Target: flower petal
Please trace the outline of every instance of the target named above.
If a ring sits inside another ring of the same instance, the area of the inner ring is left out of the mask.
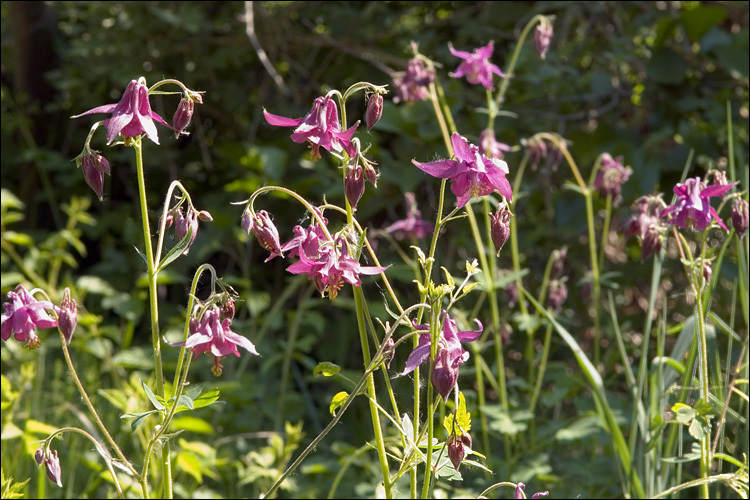
[[[412,159],[412,163],[421,170],[430,175],[440,178],[448,178],[453,177],[455,168],[456,168],[458,162],[454,160],[445,159],[432,162],[422,163]]]
[[[266,120],[270,125],[277,126],[299,126],[303,122],[303,118],[297,119],[288,118],[272,114],[268,112],[264,109],[263,113]]]

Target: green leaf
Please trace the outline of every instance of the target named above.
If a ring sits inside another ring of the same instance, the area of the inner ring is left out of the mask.
[[[703,419],[699,418],[695,418],[697,419],[693,419],[688,428],[689,432],[691,436],[698,440],[702,440],[705,436],[705,432],[706,430],[703,424]]]
[[[727,11],[722,7],[706,5],[701,5],[696,8],[682,11],[680,16],[686,32],[691,41],[696,42],[700,40],[709,30],[727,17]]]
[[[178,407],[177,406],[177,411],[192,410],[194,409],[194,404],[193,399],[183,393],[178,399],[177,403]]]
[[[471,417],[470,412],[466,412],[466,405],[464,395],[462,392],[459,392],[459,402],[458,407],[456,413],[456,419],[458,424],[465,433],[469,432],[471,428]]]
[[[348,397],[348,392],[342,391],[333,396],[329,406],[329,410],[331,415],[335,415],[335,410],[342,406]]]
[[[177,465],[180,470],[192,476],[198,483],[203,484],[203,477],[201,464],[197,457],[191,453],[187,452],[182,452],[177,455]]]
[[[211,424],[202,419],[191,416],[185,416],[173,419],[171,426],[174,428],[206,435],[210,435],[214,433],[214,430]]]
[[[579,419],[570,425],[563,429],[558,430],[555,435],[555,439],[561,441],[570,441],[582,439],[595,434],[599,432],[601,429],[599,425],[599,418],[596,416],[587,416]]]
[[[150,415],[158,412],[158,410],[151,410],[151,411],[139,413],[128,413],[124,414],[119,418],[133,418],[133,421],[131,423],[131,431],[135,432],[137,429],[143,422],[146,417]]]
[[[673,410],[675,413],[675,418],[679,423],[687,424],[696,418],[696,413],[694,409],[686,405],[682,405],[678,403],[673,406]]]
[[[446,276],[446,280],[448,285],[452,287],[456,286],[455,285],[455,282],[452,276],[448,270],[445,267],[441,266],[441,268],[444,272]]]
[[[189,226],[186,236],[181,239],[167,254],[160,262],[155,272],[157,273],[163,269],[180,256],[185,250],[189,245],[193,229]]]
[[[217,401],[220,395],[220,392],[218,388],[215,388],[204,393],[201,393],[199,397],[193,399],[193,405],[195,409],[205,407],[212,404]]]
[[[143,387],[147,397],[151,402],[156,409],[161,411],[165,409],[164,405],[160,402],[148,386],[141,380],[142,387]]]
[[[33,239],[28,235],[23,233],[19,233],[14,231],[5,231],[3,234],[3,238],[11,243],[15,245],[24,246],[30,246],[34,244]]]
[[[314,368],[313,373],[314,377],[330,377],[338,374],[340,370],[339,366],[333,363],[325,361],[320,363]]]

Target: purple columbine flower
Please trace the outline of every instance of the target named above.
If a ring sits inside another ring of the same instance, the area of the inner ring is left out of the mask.
[[[406,237],[411,237],[419,239],[423,238],[434,230],[434,225],[428,221],[421,218],[421,211],[417,209],[414,193],[408,192],[404,195],[408,209],[406,218],[397,221],[385,228],[385,232],[392,233],[398,239],[402,239]]]
[[[423,171],[435,177],[451,179],[451,190],[457,196],[458,208],[463,207],[473,196],[483,196],[491,193],[496,190],[510,202],[512,195],[512,191],[506,176],[509,172],[507,164],[504,160],[486,158],[481,154],[478,147],[470,143],[458,133],[454,133],[451,139],[456,160],[446,159],[433,162],[423,163],[412,160],[413,164]]]
[[[104,174],[110,175],[111,169],[108,160],[101,155],[94,152],[90,152],[80,157],[80,166],[84,175],[86,182],[95,192],[101,202],[103,195],[103,190]]]
[[[621,190],[622,186],[628,179],[633,171],[629,167],[622,166],[623,157],[621,156],[614,158],[608,153],[603,153],[601,160],[601,167],[597,175],[594,186],[604,197],[611,196],[614,203],[618,204],[621,198]]]
[[[650,255],[660,251],[663,246],[666,228],[661,216],[665,207],[665,203],[660,198],[659,196],[641,196],[635,203],[636,213],[623,223],[626,237],[636,234],[642,245],[641,259],[644,260]]]
[[[262,210],[254,214],[248,211],[244,212],[242,218],[242,228],[249,234],[251,231],[256,237],[261,246],[272,254],[265,260],[268,261],[279,255],[283,257],[278,230],[272,221],[267,211]]]
[[[668,223],[684,228],[691,228],[697,231],[704,231],[710,224],[713,217],[723,229],[728,232],[727,228],[718,216],[714,208],[710,205],[709,198],[722,195],[734,187],[736,183],[724,185],[714,185],[706,187],[698,177],[687,179],[684,183],[678,183],[674,188],[674,192],[677,196],[677,200],[674,205],[669,205],[661,214],[662,218],[668,216]]]
[[[499,256],[501,249],[507,241],[510,235],[510,219],[512,214],[505,204],[500,204],[494,214],[490,213],[491,238],[496,249],[496,256]]]
[[[449,75],[455,78],[466,76],[467,81],[472,84],[481,84],[487,89],[493,89],[493,74],[503,77],[505,76],[498,66],[494,65],[489,60],[494,52],[494,41],[490,41],[487,45],[476,49],[471,53],[465,51],[455,50],[450,42],[448,43],[451,54],[464,60],[462,61],[455,73]]]
[[[553,27],[548,21],[542,21],[537,26],[534,34],[535,48],[542,60],[546,59],[546,54],[549,48],[553,33]]]
[[[382,116],[383,110],[383,95],[375,93],[368,98],[365,119],[367,129],[370,131],[373,126],[379,121]]]
[[[435,80],[435,71],[431,68],[426,68],[423,60],[415,57],[408,61],[406,72],[393,77],[393,84],[395,91],[393,102],[397,104],[401,102],[410,103],[428,98],[429,96],[429,85]]]
[[[475,341],[481,334],[483,330],[483,324],[476,318],[475,320],[479,329],[475,331],[458,331],[456,322],[444,311],[445,317],[442,330],[440,334],[438,350],[433,370],[432,383],[445,400],[455,385],[458,377],[458,366],[466,362],[469,358],[469,352],[462,347],[461,342]],[[431,337],[429,332],[420,334],[418,346],[412,352],[407,359],[405,369],[400,375],[405,375],[411,372],[421,364],[430,359],[431,347]],[[429,326],[423,325],[417,325],[417,330],[426,330]]]
[[[9,339],[12,334],[18,342],[25,342],[25,348],[34,349],[40,345],[41,341],[36,334],[36,328],[46,329],[56,327],[58,322],[45,311],[52,310],[59,315],[61,309],[48,301],[37,301],[22,285],[18,285],[15,290],[7,293],[9,301],[3,304],[4,308],[1,318],[1,337],[4,341]]]
[[[59,310],[58,327],[63,334],[66,341],[69,343],[76,328],[78,316],[77,315],[78,310],[76,301],[71,296],[70,289],[66,287],[64,291],[63,298]]]
[[[167,122],[151,109],[145,78],[141,77],[138,81],[132,80],[128,85],[119,103],[100,106],[70,118],[76,118],[90,114],[103,113],[111,114],[111,117],[103,121],[107,129],[107,143],[111,144],[117,135],[121,134],[126,137],[137,137],[144,133],[154,143],[159,144],[158,135],[154,120],[168,127],[172,128]]]
[[[321,157],[319,150],[321,147],[329,151],[341,152],[345,151],[351,157],[356,156],[356,147],[351,143],[351,139],[358,125],[359,121],[347,130],[342,132],[336,102],[328,95],[316,98],[310,112],[304,118],[294,119],[275,115],[263,110],[264,115],[268,123],[273,126],[296,127],[290,138],[296,143],[302,143],[307,141],[311,144],[312,150],[311,157],[314,162]]]
[[[315,283],[317,289],[323,296],[327,295],[330,300],[335,300],[339,291],[346,282],[354,286],[360,286],[362,282],[359,278],[359,274],[370,275],[381,274],[387,267],[371,266],[361,266],[358,261],[349,255],[346,243],[340,236],[335,243],[317,238],[317,251],[311,240],[306,238],[298,248],[299,261],[291,265],[286,270],[293,274],[307,274],[309,279]]]
[[[186,348],[191,348],[195,359],[201,354],[205,352],[214,356],[214,365],[211,372],[216,376],[220,376],[223,369],[219,359],[232,353],[239,358],[238,345],[254,355],[259,355],[253,343],[243,336],[231,331],[231,318],[227,318],[222,321],[220,317],[221,312],[219,308],[213,307],[205,311],[201,319],[194,318],[190,319],[190,335],[184,344]]]

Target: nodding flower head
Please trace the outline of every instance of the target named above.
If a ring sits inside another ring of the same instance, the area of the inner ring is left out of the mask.
[[[548,21],[544,20],[537,25],[534,35],[535,43],[535,48],[542,60],[546,59],[546,54],[549,48],[553,33],[553,27]]]
[[[422,219],[421,211],[417,209],[414,193],[408,192],[404,196],[408,207],[406,218],[397,221],[385,228],[385,231],[392,234],[398,239],[402,239],[406,237],[410,237],[419,239],[423,238],[432,232],[434,228],[433,224],[426,220]]]
[[[487,89],[492,89],[494,85],[493,80],[493,74],[501,77],[505,76],[498,66],[491,63],[490,60],[494,50],[494,41],[490,41],[487,45],[476,49],[471,53],[454,49],[451,43],[448,44],[451,54],[463,60],[455,72],[450,75],[455,78],[459,78],[465,76],[468,82],[472,84],[481,84]]]
[[[510,233],[510,223],[511,213],[505,204],[498,206],[497,210],[494,214],[490,213],[491,238],[496,249],[496,255],[499,256],[501,249],[508,240]]]
[[[397,104],[401,102],[410,103],[428,98],[429,96],[429,87],[435,78],[435,72],[433,68],[427,68],[423,60],[416,57],[408,60],[406,72],[393,77],[393,84],[396,94],[392,101]]]
[[[80,158],[80,166],[84,175],[86,182],[94,191],[101,201],[103,197],[103,190],[104,174],[110,175],[111,170],[108,160],[96,152],[91,151],[83,154]]]
[[[628,179],[633,171],[630,168],[622,165],[623,156],[613,157],[608,153],[603,153],[601,161],[601,168],[597,174],[594,186],[603,196],[611,196],[614,203],[618,204],[621,198],[621,192],[622,186]]]
[[[731,208],[731,218],[733,226],[737,235],[741,238],[744,236],[748,228],[748,203],[746,200],[737,198],[733,202]]]
[[[641,260],[645,259],[649,256],[662,250],[666,229],[666,225],[661,216],[666,206],[659,196],[642,196],[633,204],[636,208],[636,213],[626,220],[623,226],[626,237],[636,234],[642,245]]]
[[[78,310],[76,301],[71,298],[70,288],[66,288],[64,291],[63,298],[59,311],[58,326],[64,336],[66,341],[69,343],[76,328],[77,324],[77,314]]]
[[[477,146],[469,143],[466,139],[455,132],[452,137],[455,160],[448,159],[431,162],[423,163],[412,160],[413,164],[423,171],[435,177],[446,179],[451,179],[451,190],[457,196],[458,208],[463,207],[473,196],[483,196],[497,191],[510,201],[512,197],[512,191],[506,176],[509,172],[506,161],[496,159],[491,159],[481,154]]]
[[[382,116],[383,110],[383,95],[376,93],[369,96],[367,103],[367,108],[365,117],[365,121],[368,131],[379,121]]]
[[[496,140],[494,131],[490,129],[485,129],[480,133],[479,140],[479,147],[480,153],[489,158],[493,158],[502,159],[504,153],[512,150],[511,146],[504,143],[499,142]]]
[[[59,487],[63,487],[61,480],[61,466],[57,450],[50,451],[43,446],[35,451],[35,459],[38,465],[44,464],[48,478]]]
[[[149,99],[148,89],[144,78],[140,78],[138,81],[134,80],[130,82],[118,103],[99,106],[80,114],[70,117],[75,118],[91,114],[104,113],[112,115],[103,122],[107,129],[107,143],[111,144],[118,134],[128,137],[137,137],[145,133],[147,137],[155,143],[159,144],[158,134],[154,121],[171,128],[158,114],[152,111]]]
[[[267,211],[262,210],[254,214],[249,211],[243,212],[242,221],[242,228],[249,234],[251,231],[256,237],[261,246],[272,254],[265,260],[267,261],[277,256],[283,256],[283,252],[281,248],[280,239],[278,230],[272,221]]]
[[[340,153],[344,151],[351,157],[356,156],[356,146],[350,141],[359,124],[359,121],[344,132],[341,128],[336,102],[328,95],[316,98],[310,111],[305,117],[297,119],[288,118],[272,114],[263,109],[264,115],[268,123],[273,126],[296,127],[290,138],[296,143],[309,142],[312,148],[311,156],[313,161],[317,161],[321,156],[319,151],[321,147],[329,151]]]

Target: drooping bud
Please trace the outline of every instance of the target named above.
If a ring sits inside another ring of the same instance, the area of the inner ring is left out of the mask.
[[[364,193],[365,189],[363,170],[362,166],[357,163],[346,165],[345,186],[345,192],[347,200],[353,209],[355,209],[358,202]]]
[[[377,180],[379,175],[372,162],[363,158],[364,178],[368,181],[375,187],[377,187]]]
[[[242,221],[242,227],[249,234],[251,231],[256,237],[261,246],[272,254],[265,260],[269,260],[278,255],[283,256],[279,234],[269,215],[266,210],[261,210],[253,215],[248,211],[243,214]]]
[[[66,287],[64,292],[59,314],[58,323],[58,327],[65,337],[65,341],[69,343],[77,325],[77,305],[75,300],[70,297],[70,289]]]
[[[710,261],[706,260],[703,265],[702,274],[705,283],[709,283],[712,275],[712,265]]]
[[[40,448],[36,450],[34,457],[38,465],[42,464],[44,460],[44,455],[45,455],[43,446],[40,446]]]
[[[458,437],[454,435],[449,438],[447,442],[447,450],[448,456],[454,466],[455,469],[458,470],[461,463],[466,455],[466,451],[463,443]]]
[[[734,229],[739,238],[743,237],[747,231],[749,222],[748,207],[748,203],[746,200],[737,198],[732,204],[731,209],[731,218]]]
[[[62,488],[63,486],[61,480],[61,468],[57,450],[55,450],[43,460],[46,468],[46,472],[49,479]]]
[[[502,248],[509,238],[510,232],[510,221],[511,213],[504,204],[499,206],[495,214],[490,213],[491,234],[491,238],[496,249],[496,254],[498,257]]]
[[[377,93],[370,96],[368,100],[365,118],[366,124],[368,131],[380,120],[383,112],[383,96]]]
[[[81,168],[87,183],[97,195],[100,200],[103,198],[103,187],[104,175],[105,173],[109,175],[111,171],[109,163],[103,156],[95,153],[91,153],[83,156],[81,160]]]
[[[187,236],[189,230],[191,230],[191,235],[190,240],[183,254],[187,255],[191,246],[196,239],[198,228],[198,212],[191,206],[188,207],[186,216],[183,216],[182,207],[180,206],[175,210],[177,214],[175,222],[175,235],[180,241]]]
[[[202,210],[197,212],[197,217],[202,221],[206,222],[213,221],[213,219],[210,213],[211,212],[209,212],[205,210]]]
[[[558,311],[567,299],[568,293],[567,287],[564,281],[555,279],[550,282],[549,287],[548,306],[554,311]]]
[[[553,26],[545,19],[537,25],[534,36],[535,42],[535,47],[541,59],[545,60],[553,34]]]
[[[173,118],[173,126],[175,130],[175,137],[177,138],[181,135],[189,135],[189,132],[185,132],[185,130],[189,124],[192,118],[194,110],[194,101],[183,97],[180,102]]]
[[[394,350],[395,342],[390,336],[383,351],[384,361],[386,368],[390,368],[390,364],[394,357],[395,353],[395,348]]]
[[[458,366],[452,366],[449,357],[449,351],[444,348],[440,348],[437,353],[431,379],[433,386],[442,397],[446,401],[457,381],[458,375]]]

